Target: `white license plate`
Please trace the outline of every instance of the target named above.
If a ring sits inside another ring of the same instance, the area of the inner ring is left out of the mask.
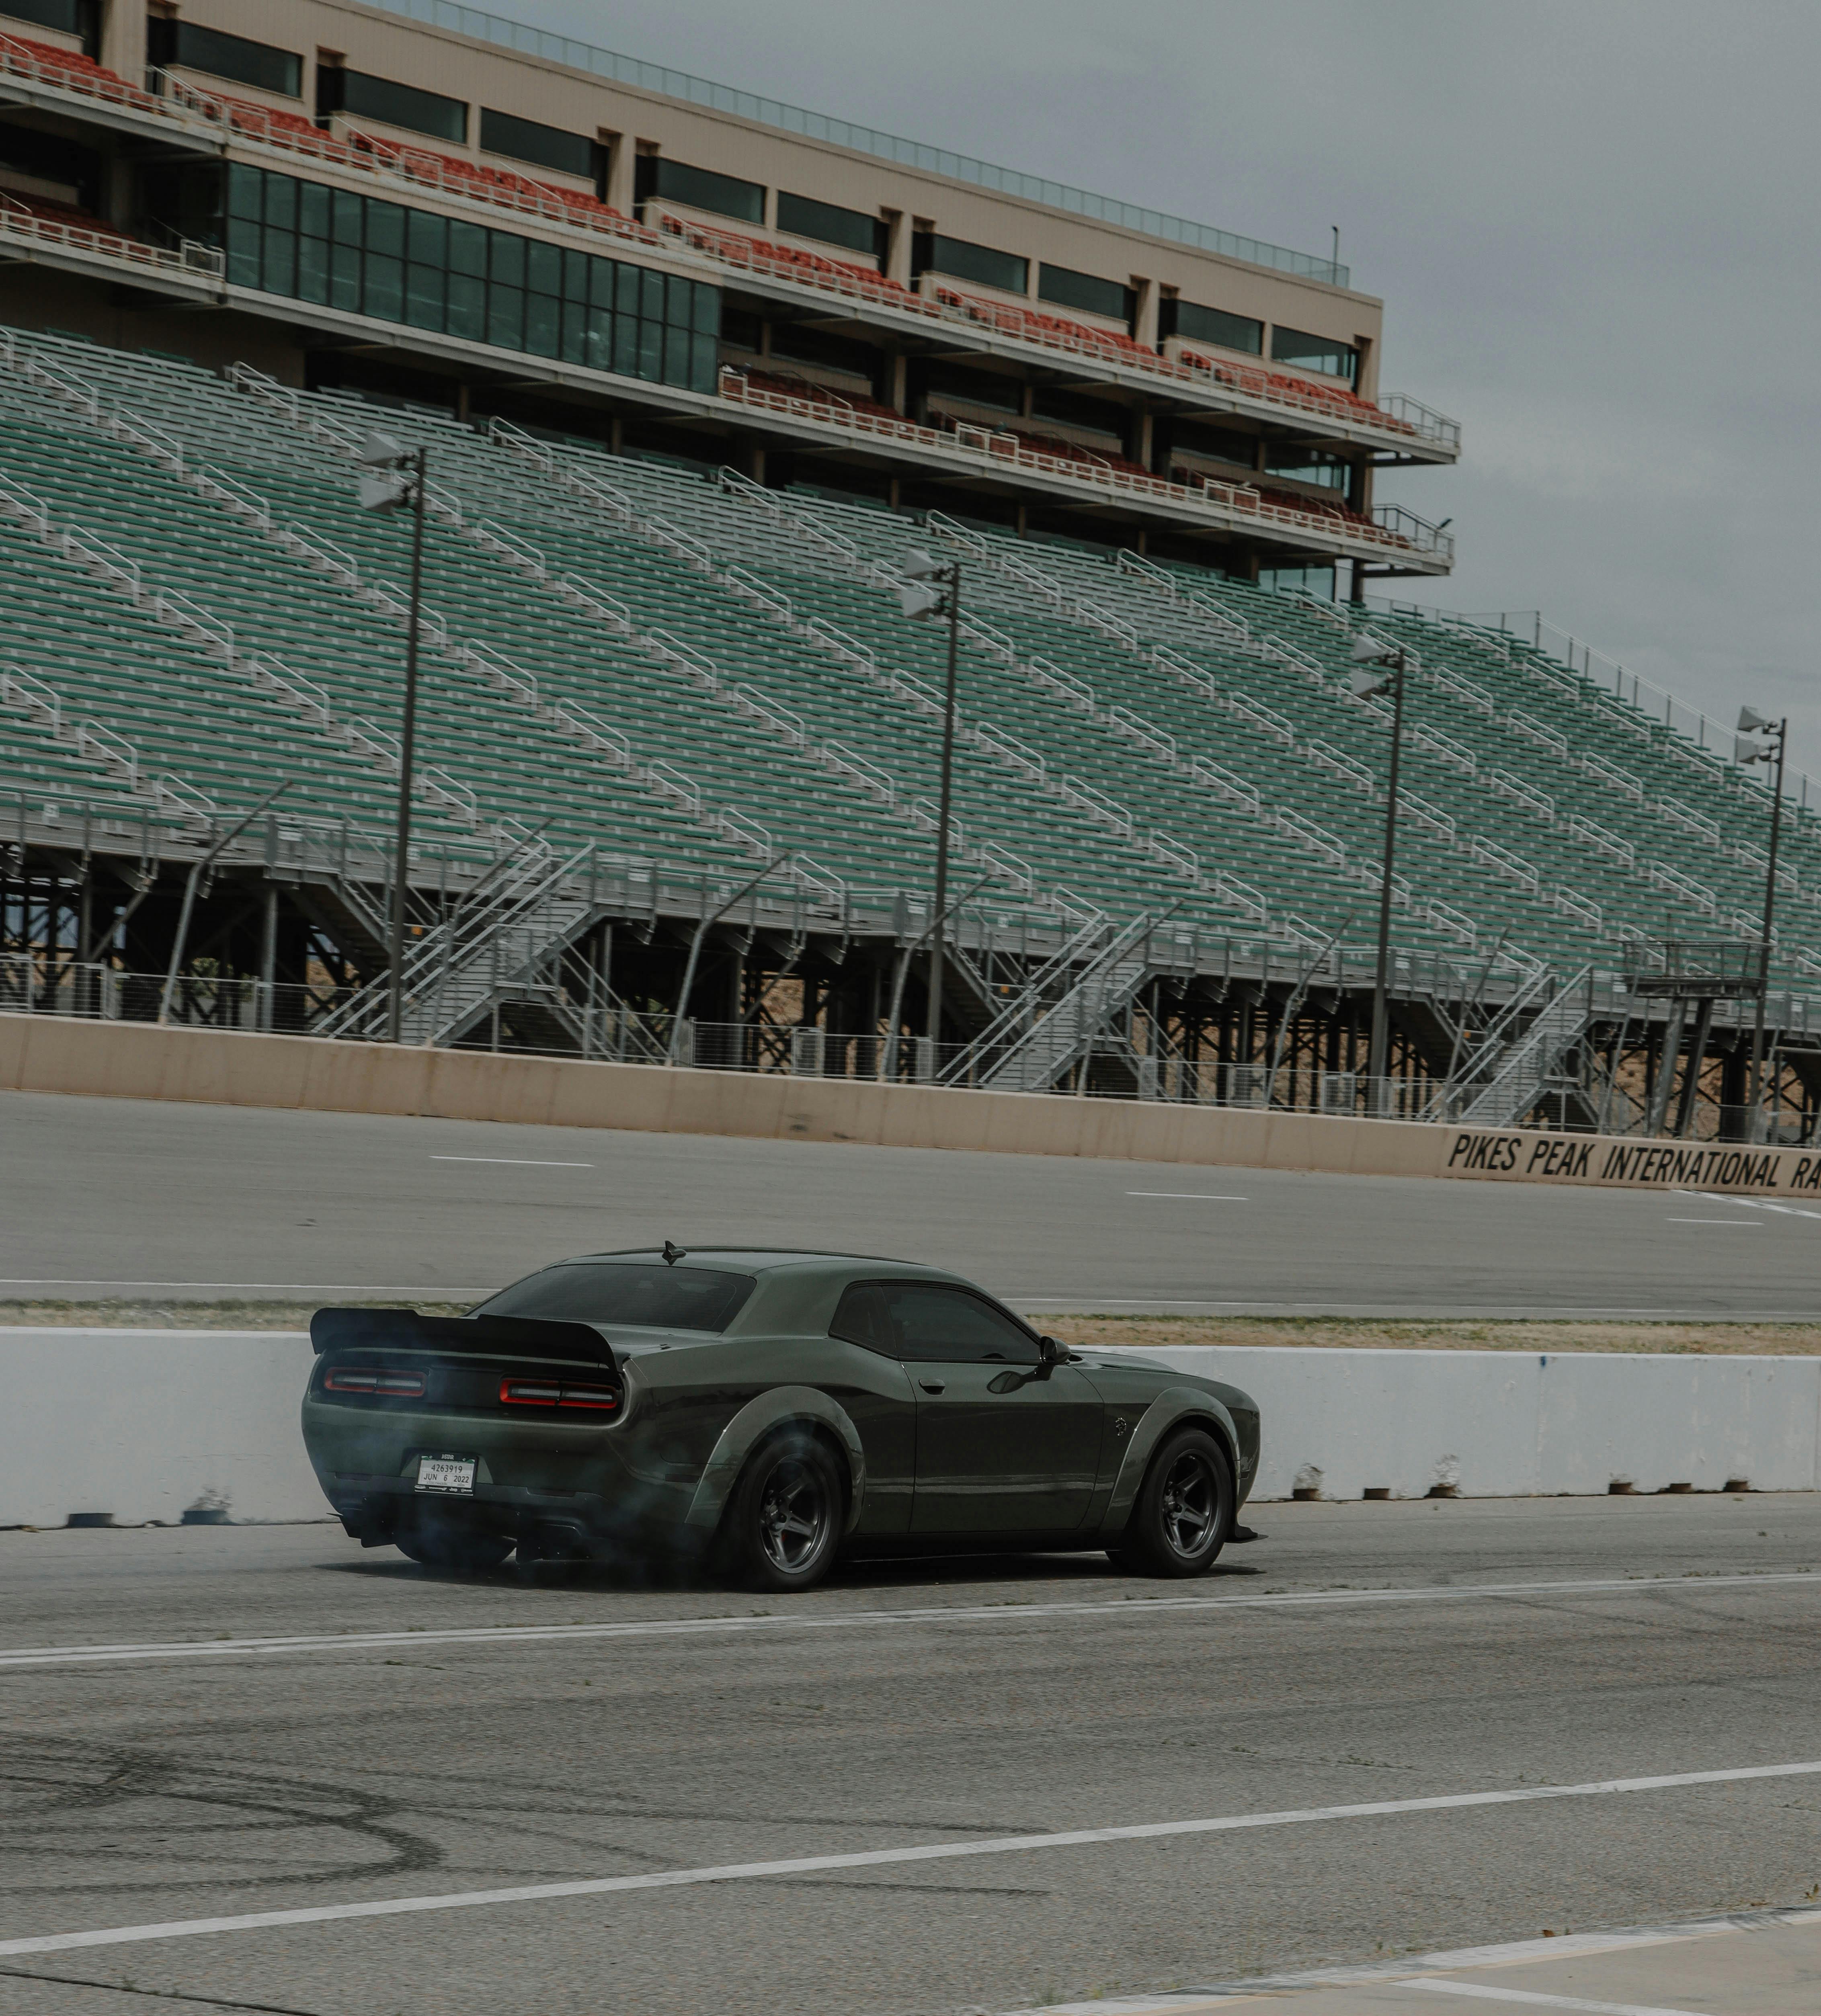
[[[446,1456],[420,1456],[416,1485],[417,1491],[453,1495],[473,1495],[478,1459]]]

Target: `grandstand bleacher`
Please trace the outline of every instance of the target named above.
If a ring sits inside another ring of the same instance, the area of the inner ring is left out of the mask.
[[[134,1013],[114,977],[188,961],[186,1001],[264,1024],[372,1035],[384,989],[411,524],[360,508],[355,459],[375,427],[427,459],[412,858],[405,866],[414,1035],[593,1052],[609,1016],[620,1053],[761,1060],[1015,1086],[1253,1099],[1361,1110],[1361,1016],[1379,895],[1389,708],[1349,679],[1361,638],[1405,654],[1408,696],[1392,905],[1401,1111],[1628,1125],[1656,1114],[1685,1041],[1683,1126],[1738,1127],[1739,999],[1641,1006],[1616,976],[1643,946],[1754,940],[1765,876],[1765,792],[1722,756],[1506,632],[1372,597],[1375,578],[1445,568],[1447,534],[1371,502],[1374,466],[1454,457],[1459,430],[1412,401],[1155,337],[1156,301],[1104,326],[1029,303],[911,270],[907,236],[874,262],[784,242],[763,189],[746,231],[658,195],[633,203],[617,155],[589,189],[453,145],[215,88],[178,67],[137,86],[78,47],[0,36],[0,95],[81,135],[99,113],[164,138],[182,221],[159,195],[85,209],[88,185],[0,168],[0,226],[46,283],[0,333],[0,549],[19,587],[0,614],[0,832],[16,828],[1,985],[18,1003]],[[897,591],[915,550],[959,570],[959,716],[950,844],[960,910],[942,1043],[916,1049],[934,875],[947,638],[903,617]],[[1821,1079],[1807,1057],[1808,979],[1821,974],[1821,841],[1802,790],[1787,821],[1779,885],[1776,1086],[1813,1126]],[[228,850],[197,938],[175,944],[174,878],[283,781],[279,809]],[[1184,469],[1151,411],[1172,399],[1177,418],[1249,430],[1249,481]],[[1003,420],[962,419],[922,358],[932,343],[999,374]],[[1314,437],[1345,489],[1269,479]],[[1317,326],[1310,290],[1275,272],[1248,297]],[[1350,600],[1268,584],[1338,560],[1352,567]],[[1094,392],[1084,428],[1044,419],[1055,374]],[[117,294],[129,266],[156,345],[121,340]],[[783,337],[800,324],[841,363],[799,369]],[[475,89],[521,88],[493,52]],[[131,45],[122,0],[97,49]]]

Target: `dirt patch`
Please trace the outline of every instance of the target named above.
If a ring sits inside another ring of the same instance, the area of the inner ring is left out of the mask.
[[[1821,1355],[1821,1323],[1607,1323],[1538,1320],[1492,1322],[1145,1316],[1047,1312],[1031,1319],[1067,1343],[1145,1348],[1201,1344],[1254,1347],[1495,1350],[1541,1353],[1615,1352],[1645,1355]]]

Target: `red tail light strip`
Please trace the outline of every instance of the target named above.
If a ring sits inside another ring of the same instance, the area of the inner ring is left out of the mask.
[[[620,1395],[612,1388],[508,1378],[502,1380],[499,1398],[502,1405],[574,1409],[604,1412],[617,1410]]]
[[[377,1397],[422,1397],[426,1391],[424,1373],[377,1369],[342,1367],[330,1370],[323,1381],[325,1391],[358,1394]]]

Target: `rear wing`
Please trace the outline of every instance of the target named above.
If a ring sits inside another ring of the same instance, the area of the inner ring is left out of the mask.
[[[583,1323],[517,1316],[429,1317],[415,1311],[331,1307],[317,1310],[310,1320],[310,1338],[316,1355],[344,1347],[374,1347],[401,1350],[497,1352],[548,1359],[575,1360],[618,1371],[613,1348],[593,1327]]]

